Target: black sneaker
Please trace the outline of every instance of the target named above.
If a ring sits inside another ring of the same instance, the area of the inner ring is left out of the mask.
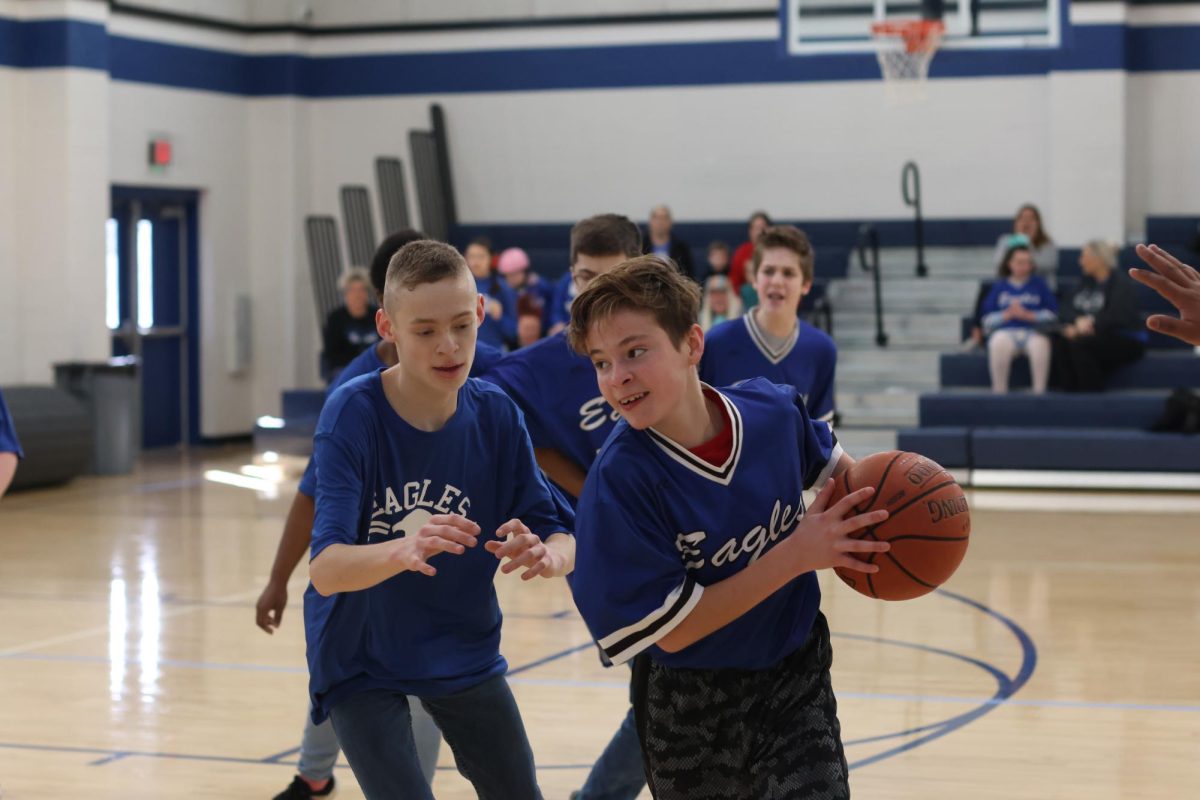
[[[329,797],[333,794],[335,786],[335,780],[332,776],[325,788],[315,792],[303,778],[297,775],[287,789],[275,796],[272,800],[308,800],[319,797]]]

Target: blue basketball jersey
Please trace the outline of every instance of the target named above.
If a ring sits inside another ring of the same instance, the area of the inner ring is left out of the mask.
[[[0,452],[14,452],[20,459],[24,457],[8,408],[0,392]]]
[[[373,373],[387,367],[377,354],[376,346],[372,345],[355,357],[342,371],[326,391],[326,402],[336,389],[352,379],[366,374]],[[477,377],[499,361],[503,356],[503,351],[477,338],[474,361],[468,376]],[[314,456],[309,460],[298,486],[298,491],[308,497],[316,497],[316,460]]]
[[[621,663],[646,650],[657,662],[673,667],[762,669],[772,665],[805,643],[821,599],[815,572],[798,577],[737,620],[677,653],[668,653],[654,644],[678,625],[700,601],[704,588],[736,574],[788,536],[805,513],[802,489],[825,483],[843,453],[826,422],[812,421],[796,389],[759,378],[718,391],[731,421],[733,446],[726,463],[715,467],[652,429],[637,431],[622,421],[601,452],[588,476],[577,510],[576,565],[571,581],[574,600],[593,636],[611,662]]]
[[[594,367],[590,359],[573,352],[567,343],[565,333],[560,333],[507,355],[482,377],[504,389],[523,411],[534,447],[558,450],[587,471],[595,460],[596,454],[614,427],[620,416],[604,399],[599,390]]]
[[[753,377],[765,377],[771,381],[795,387],[804,398],[810,415],[815,419],[831,421],[834,413],[834,383],[837,354],[833,340],[821,330],[799,320],[793,333],[778,350],[772,348],[752,313],[748,312],[738,319],[730,320],[713,327],[705,336],[705,351],[699,368],[701,379],[713,386],[728,386]]]
[[[483,529],[477,546],[460,555],[441,553],[432,558],[437,576],[405,571],[369,589],[323,597],[310,585],[305,595],[304,612],[314,721],[319,722],[342,697],[365,690],[383,688],[418,696],[434,696],[461,691],[508,669],[499,651],[501,615],[492,581],[499,561],[482,546],[509,519],[518,518],[540,537],[573,529],[572,513],[540,474],[518,407],[497,387],[472,378],[459,390],[457,411],[440,431],[428,432],[411,427],[389,406],[379,372],[352,380],[334,393],[322,412],[315,437],[318,472],[316,514],[311,551],[312,559],[332,544],[367,545],[404,537],[419,530],[433,515],[455,513],[468,517]]]
[[[503,348],[511,341],[515,341],[517,321],[516,294],[499,275],[483,278],[476,278],[477,290],[488,299],[497,301],[503,310],[499,319],[493,318],[490,313],[486,313],[477,335],[488,344],[498,348]]]

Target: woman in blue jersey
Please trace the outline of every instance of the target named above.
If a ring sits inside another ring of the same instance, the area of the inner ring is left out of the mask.
[[[623,417],[595,460],[579,499],[573,597],[590,631],[612,663],[635,661],[635,709],[650,789],[658,800],[770,800],[849,797],[847,768],[829,673],[832,655],[814,570],[838,566],[870,573],[877,569],[853,554],[887,552],[889,545],[851,535],[888,518],[885,510],[869,510],[873,488],[861,489],[829,508],[831,479],[852,465],[826,425],[813,422],[796,390],[757,378],[719,391],[701,382],[696,369],[704,350],[704,333],[697,324],[699,289],[663,260],[646,255],[599,277],[575,299],[568,335],[572,348],[592,360],[601,392]],[[807,511],[801,493],[808,487],[824,487]]]
[[[1019,244],[1009,249],[1001,266],[1001,278],[993,285],[982,306],[981,322],[986,338],[992,390],[997,393],[1007,393],[1012,362],[1018,354],[1026,354],[1029,359],[1034,393],[1043,394],[1048,386],[1051,357],[1051,340],[1043,331],[1057,320],[1058,304],[1049,285],[1036,274],[1032,254],[1027,246]]]

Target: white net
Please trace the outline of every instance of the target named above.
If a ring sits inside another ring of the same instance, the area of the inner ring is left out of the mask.
[[[930,65],[942,38],[943,28],[941,24],[922,21],[914,21],[906,23],[886,23],[873,26],[872,33],[875,41],[877,58],[890,99],[901,101],[923,99]]]

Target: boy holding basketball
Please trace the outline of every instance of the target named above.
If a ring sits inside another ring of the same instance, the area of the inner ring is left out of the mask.
[[[492,580],[499,560],[510,559],[502,571],[525,570],[523,578],[565,576],[573,565],[572,515],[538,471],[519,409],[496,387],[468,378],[484,302],[461,255],[446,244],[413,241],[391,258],[379,332],[396,343],[398,365],[352,380],[334,393],[323,409],[316,433],[317,499],[305,617],[314,723],[328,717],[367,798],[432,798],[414,749],[408,696],[418,697],[453,749],[460,770],[482,798],[539,798],[530,746],[505,676],[507,665],[499,651],[501,617]],[[477,547],[479,536],[506,538]]]
[[[814,276],[814,251],[806,235],[794,226],[782,225],[767,228],[756,239],[753,254],[754,287],[759,297],[758,305],[738,319],[730,320],[713,327],[706,337],[704,356],[700,366],[700,379],[713,386],[727,386],[752,377],[765,377],[771,381],[795,387],[804,398],[811,418],[830,422],[834,415],[834,377],[837,355],[834,341],[822,331],[798,319],[799,304],[812,288]]]
[[[886,552],[888,544],[850,536],[887,518],[886,510],[852,515],[875,491],[862,488],[827,508],[833,477],[853,464],[824,423],[813,422],[796,390],[758,379],[719,391],[701,383],[696,369],[704,352],[704,333],[697,324],[699,290],[663,260],[650,256],[633,260],[597,279],[575,299],[568,335],[572,348],[592,360],[602,394],[623,416],[592,467],[578,505],[578,555],[571,589],[588,628],[613,663],[635,659],[635,708],[650,788],[659,800],[848,798],[847,769],[829,674],[831,651],[814,570],[836,566],[869,573],[878,569],[853,555]],[[801,491],[811,486],[823,487],[806,512]]]

